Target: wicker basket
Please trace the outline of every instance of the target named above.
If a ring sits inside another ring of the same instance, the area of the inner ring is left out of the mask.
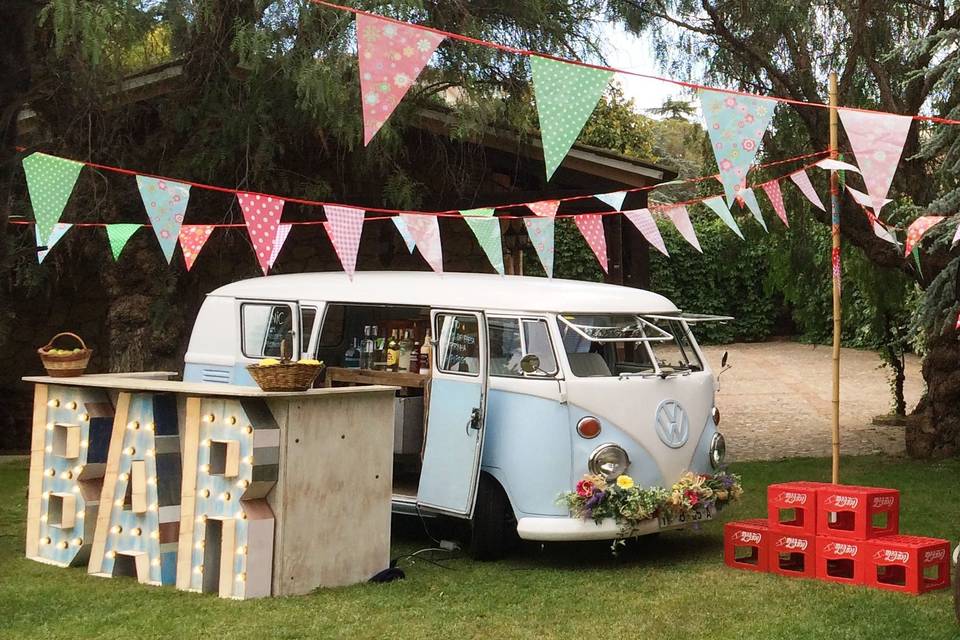
[[[74,333],[64,332],[53,336],[47,344],[38,349],[38,353],[49,376],[54,377],[72,377],[82,375],[88,365],[93,350],[88,348],[82,339]],[[49,353],[57,339],[64,336],[73,337],[80,345],[79,350],[64,354],[55,354]]]
[[[314,365],[291,362],[283,362],[279,364],[262,367],[258,365],[248,365],[247,369],[260,388],[265,391],[304,391],[311,388],[315,380],[323,368],[323,364]]]

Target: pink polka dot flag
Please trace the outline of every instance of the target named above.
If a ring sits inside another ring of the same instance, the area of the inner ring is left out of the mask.
[[[789,227],[789,224],[782,195],[782,191],[778,180],[772,180],[761,185],[779,218],[781,219],[785,226]]]
[[[925,233],[932,227],[946,219],[944,216],[922,216],[914,221],[908,228],[905,245],[905,257],[908,257],[913,249],[922,239]]]
[[[407,229],[414,240],[416,247],[433,270],[438,273],[443,273],[443,261],[438,220],[434,215],[400,214],[404,221]]]
[[[364,221],[364,210],[359,208],[340,206],[323,206],[328,221],[324,226],[329,236],[343,268],[351,280],[356,268],[357,257]]]
[[[673,222],[678,231],[690,245],[694,247],[698,252],[703,253],[689,216],[686,206],[679,206],[671,207],[664,210],[664,214]]]
[[[669,256],[662,237],[653,217],[648,209],[644,208],[639,210],[625,211],[624,214],[634,225],[641,233],[647,241],[665,256]]]
[[[203,247],[209,238],[214,229],[214,225],[183,225],[180,230],[179,237],[179,241],[184,258],[187,272],[189,272]]]
[[[556,214],[560,204],[561,200],[547,200],[543,201],[539,201],[525,204],[530,210],[538,216],[553,218]]]
[[[854,153],[869,196],[874,213],[879,215],[880,210],[886,202],[886,197],[892,183],[912,121],[912,117],[889,114],[858,111],[840,108],[838,113]]]
[[[278,229],[285,201],[284,200],[261,194],[237,193],[238,201],[243,212],[248,232],[259,264],[264,274],[267,275],[270,265],[270,260],[276,242]]]
[[[608,261],[606,243],[603,224],[601,215],[596,214],[578,215],[573,218],[574,222],[595,255],[604,272],[608,272]]]
[[[438,34],[411,26],[399,24],[364,14],[357,14],[356,23],[365,147],[389,118],[393,111],[413,84],[444,37]]]
[[[272,269],[286,240],[292,229],[293,224],[281,223],[278,227],[273,249],[270,256],[268,266]]]
[[[809,178],[805,170],[802,169],[788,176],[796,185],[810,202],[823,211],[827,211],[824,206]]]

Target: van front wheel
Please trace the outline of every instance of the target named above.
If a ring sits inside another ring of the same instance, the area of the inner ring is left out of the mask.
[[[506,554],[517,540],[516,521],[509,500],[501,486],[492,476],[482,472],[479,481],[477,499],[471,526],[469,551],[472,558],[482,561],[492,561],[500,559]]]

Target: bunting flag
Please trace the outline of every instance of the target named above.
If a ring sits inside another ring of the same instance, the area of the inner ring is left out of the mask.
[[[626,191],[618,191],[614,192],[594,195],[594,197],[600,200],[617,211],[621,211],[624,202],[628,192]]]
[[[534,247],[548,278],[553,278],[553,273],[555,247],[554,238],[555,240],[554,218],[525,217],[523,220],[530,240]]]
[[[400,214],[405,221],[406,226],[414,240],[417,248],[426,261],[436,273],[443,273],[443,259],[438,220],[436,216],[430,215]]]
[[[878,220],[874,217],[871,221],[873,231],[875,236],[892,244],[899,250],[899,243],[894,233],[887,228]]]
[[[38,248],[37,255],[39,264],[42,264],[48,253],[70,229],[73,225],[70,223],[55,223],[45,242],[41,242],[39,227],[35,225],[35,235]],[[39,247],[46,247],[40,250]]]
[[[824,205],[815,190],[805,170],[802,169],[789,175],[790,178],[813,205],[826,212]]]
[[[959,243],[960,243],[960,222],[958,222],[958,225],[954,236],[951,243],[951,248]]]
[[[402,238],[406,246],[408,251],[412,254],[416,247],[415,242],[408,229],[405,220],[399,216],[393,216],[391,219]]]
[[[738,195],[747,206],[757,221],[758,221],[765,231],[769,231],[763,217],[755,194],[753,189],[747,188],[740,191]]]
[[[622,212],[634,225],[641,233],[647,241],[665,256],[669,256],[665,244],[657,226],[649,210],[645,208],[643,209]]]
[[[272,269],[286,240],[290,233],[293,225],[288,223],[280,223],[277,228],[277,233],[267,266]]]
[[[24,158],[22,162],[37,229],[36,234],[39,243],[53,245],[48,241],[71,195],[83,164],[70,160],[37,152]]]
[[[137,185],[154,231],[168,264],[170,263],[177,244],[180,229],[188,203],[190,186],[169,180],[137,175]]]
[[[106,230],[110,247],[115,262],[119,257],[132,235],[141,228],[141,224],[118,223],[120,224],[110,224],[106,225]]]
[[[848,171],[861,174],[859,168],[854,165],[834,159],[826,158],[815,163],[815,166],[828,170]]]
[[[493,267],[500,275],[504,275],[505,271],[503,257],[500,222],[494,215],[495,210],[491,208],[477,208],[479,209],[462,210],[460,213],[478,241],[485,254]]]
[[[671,219],[678,231],[687,241],[692,246],[699,252],[703,253],[697,237],[689,217],[689,213],[684,205],[671,207],[664,210],[664,214]]]
[[[606,243],[604,230],[602,216],[598,214],[584,214],[573,217],[574,222],[595,255],[605,273],[608,273],[608,261]]]
[[[789,227],[788,219],[783,199],[780,185],[778,180],[773,180],[761,185],[775,211],[785,226]]]
[[[330,206],[325,205],[324,209],[327,219],[325,227],[344,270],[351,280],[356,269],[356,263],[365,215],[365,210],[357,208],[342,206]]]
[[[530,57],[535,99],[538,112],[545,163],[547,181],[551,178],[574,143],[585,123],[590,116],[613,75],[613,72],[559,61],[534,55]]]
[[[443,40],[445,36],[409,25],[400,24],[359,12],[356,17],[357,40],[365,147],[388,119],[405,94],[414,83],[436,49]]]
[[[183,225],[180,230],[178,237],[187,270],[189,272],[203,247],[209,238],[215,227],[214,225]]]
[[[915,246],[919,244],[926,232],[931,228],[945,219],[945,216],[923,216],[916,219],[908,228],[905,245],[905,257],[908,257]]]
[[[701,89],[699,93],[705,121],[720,172],[720,178],[724,188],[728,207],[732,205],[737,193],[746,186],[747,175],[772,116],[776,102],[766,99]]]
[[[864,207],[868,207],[878,212],[878,209],[874,209],[875,200],[870,196],[853,188],[846,184],[846,189],[857,203]],[[883,198],[881,201],[880,208],[893,201],[888,198]],[[868,218],[872,216],[875,217],[878,214],[871,212],[868,208]]]
[[[270,266],[270,261],[276,241],[278,226],[280,222],[285,201],[281,199],[265,195],[246,193],[242,192],[237,194],[238,201],[243,212],[248,233],[260,266],[266,276]]]
[[[716,213],[725,224],[740,238],[744,239],[743,235],[732,214],[720,195],[703,200],[703,204],[707,206]]]
[[[554,218],[561,202],[560,200],[546,200],[536,202],[526,203],[526,206],[534,213],[538,216]]]
[[[874,213],[879,215],[880,209],[887,203],[886,198],[892,183],[912,121],[911,117],[883,113],[869,112],[839,108],[838,113],[858,163]]]

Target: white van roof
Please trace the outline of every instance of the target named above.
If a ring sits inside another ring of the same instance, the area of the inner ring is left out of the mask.
[[[537,277],[486,274],[415,272],[365,272],[355,272],[351,281],[344,272],[326,272],[279,275],[243,280],[220,287],[208,295],[243,299],[304,300],[365,304],[380,304],[520,312],[597,313],[673,314],[680,311],[671,301],[656,293],[630,287],[588,282]]]

